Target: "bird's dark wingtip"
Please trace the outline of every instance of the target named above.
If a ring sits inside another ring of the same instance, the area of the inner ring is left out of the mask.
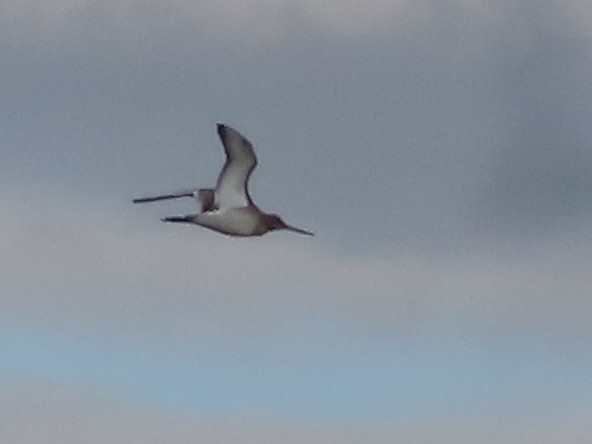
[[[226,125],[223,123],[219,123],[221,122],[217,123],[217,130],[219,135],[223,135],[222,134],[225,130],[226,129]]]

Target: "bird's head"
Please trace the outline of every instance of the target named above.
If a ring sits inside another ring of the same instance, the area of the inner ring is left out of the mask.
[[[274,214],[264,214],[264,222],[269,232],[270,231],[279,230],[283,229],[295,232],[300,234],[312,236],[315,234],[311,232],[289,225],[282,220],[278,215]]]

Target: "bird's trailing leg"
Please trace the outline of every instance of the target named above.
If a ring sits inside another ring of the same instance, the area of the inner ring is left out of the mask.
[[[162,200],[175,199],[183,197],[194,197],[196,192],[195,190],[185,190],[169,194],[146,197],[144,197],[133,199],[133,203],[146,203],[160,201]]]
[[[183,197],[191,197],[197,201],[200,207],[200,211],[203,212],[211,211],[215,209],[214,201],[215,195],[214,189],[200,189],[196,190],[185,190],[169,194],[137,198],[133,199],[133,203],[147,203],[165,200],[182,198]]]

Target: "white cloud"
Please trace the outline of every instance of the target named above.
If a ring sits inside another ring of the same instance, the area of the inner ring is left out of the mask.
[[[259,239],[234,240],[191,227],[171,226],[148,220],[145,211],[131,205],[111,210],[53,202],[53,207],[4,202],[0,241],[8,253],[0,256],[3,311],[26,317],[56,317],[65,323],[108,322],[124,325],[131,322],[169,324],[184,329],[227,323],[234,332],[254,326],[264,330],[301,314],[317,314],[331,319],[368,326],[377,324],[401,328],[465,322],[470,324],[532,329],[569,327],[585,330],[592,306],[588,296],[592,281],[589,271],[592,260],[585,247],[590,239],[583,236],[577,249],[572,238],[534,249],[500,248],[495,252],[490,244],[455,254],[428,255],[410,252],[393,252],[392,257],[360,257],[335,254],[324,246],[322,235],[309,239],[278,232]]]
[[[590,2],[586,0],[573,0],[564,4],[564,5],[569,17],[573,19],[576,25],[582,32],[586,34],[588,38],[592,38],[592,6]]]

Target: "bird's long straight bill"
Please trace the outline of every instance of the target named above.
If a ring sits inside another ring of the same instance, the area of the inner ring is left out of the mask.
[[[285,227],[286,230],[288,230],[301,234],[310,236],[314,236],[314,233],[311,232],[306,230],[302,229],[286,224]]]

